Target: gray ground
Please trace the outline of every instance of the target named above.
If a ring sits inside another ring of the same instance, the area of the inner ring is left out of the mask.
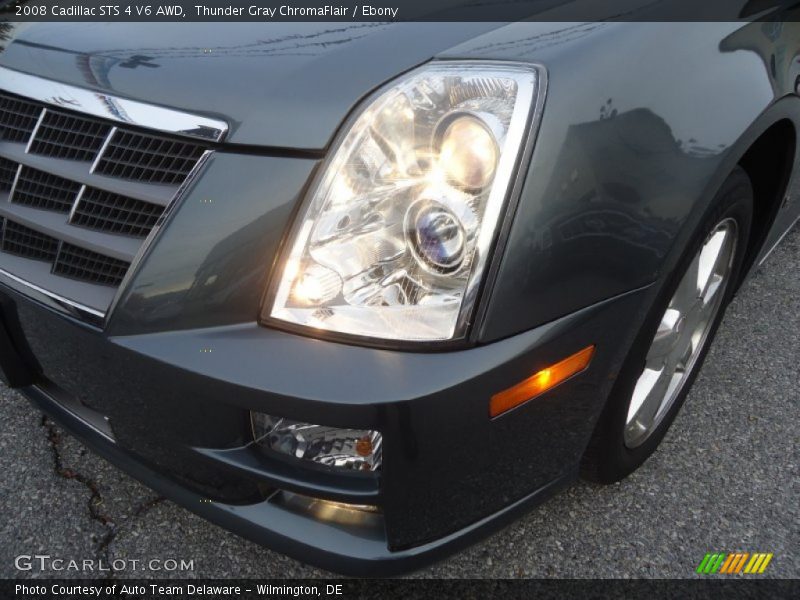
[[[800,507],[798,496],[800,377],[800,230],[796,227],[764,267],[760,268],[730,308],[715,345],[686,405],[659,450],[643,468],[621,483],[606,488],[578,483],[492,538],[414,576],[445,577],[689,577],[706,552],[762,551],[776,554],[766,574],[786,578],[800,578]],[[0,473],[0,577],[30,576],[14,569],[14,557],[20,554],[48,554],[67,558],[194,559],[195,570],[182,576],[304,577],[329,575],[243,540],[162,499],[58,431],[17,394],[0,387]]]

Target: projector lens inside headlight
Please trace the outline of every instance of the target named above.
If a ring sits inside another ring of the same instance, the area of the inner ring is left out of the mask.
[[[413,205],[407,214],[407,234],[410,239],[409,247],[423,268],[430,269],[440,273],[452,272],[458,269],[464,260],[467,235],[459,218],[444,205],[425,201]]]
[[[263,316],[300,326],[353,335],[396,340],[433,341],[463,337],[526,136],[538,86],[538,70],[517,64],[440,62],[420,68],[383,89],[367,102],[340,138],[314,186],[292,236]]]
[[[450,123],[444,133],[439,154],[439,159],[450,181],[461,187],[472,190],[479,190],[489,184],[497,166],[498,153],[496,140],[485,124],[480,119],[469,116],[460,116]]]
[[[382,436],[378,431],[336,428],[295,421],[258,412],[251,412],[251,420],[255,443],[266,450],[334,468],[363,471],[376,471],[380,469],[382,458]]]

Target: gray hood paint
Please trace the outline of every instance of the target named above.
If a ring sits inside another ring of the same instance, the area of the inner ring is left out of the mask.
[[[485,32],[502,27],[503,23],[283,23],[277,24],[247,23],[220,24],[196,23],[190,28],[180,23],[112,23],[14,24],[8,41],[0,40],[0,64],[50,79],[130,98],[224,119],[230,124],[228,141],[237,144],[319,150],[327,146],[345,116],[361,98],[381,84],[449,49]]]

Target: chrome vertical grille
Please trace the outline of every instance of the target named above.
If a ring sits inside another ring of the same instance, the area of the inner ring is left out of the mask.
[[[129,266],[127,262],[114,259],[68,243],[63,243],[57,254],[54,266],[54,272],[62,275],[103,285],[119,286]]]
[[[80,184],[42,171],[22,166],[17,177],[14,193],[10,200],[15,203],[46,210],[50,210],[58,212],[69,213],[72,208],[75,196],[81,188]]]
[[[134,236],[145,237],[153,228],[163,213],[164,207],[94,188],[86,188],[77,203],[71,220],[74,224],[109,232]]]
[[[12,161],[0,157],[0,192],[9,192],[12,186],[18,170],[18,165]]]
[[[97,165],[96,172],[122,178],[151,183],[180,184],[186,177],[204,152],[203,146],[151,135],[147,135],[121,130],[115,132]]]
[[[7,252],[35,260],[54,261],[58,251],[58,240],[12,221],[7,220],[4,224],[2,242],[2,251]]]
[[[111,129],[111,125],[95,119],[85,118],[61,111],[52,109],[45,109],[29,149],[31,153],[72,160],[87,161],[93,161],[103,144]]]
[[[15,142],[27,141],[32,132],[41,113],[41,106],[25,99],[0,92],[0,139]]]
[[[146,237],[151,235],[177,195],[181,185],[198,166],[211,141],[218,141],[226,129],[224,123],[164,108],[150,106],[52,82],[0,67],[0,99],[0,279],[3,274],[71,307],[84,307],[86,314],[96,317],[104,315]],[[36,99],[27,97],[28,90],[35,91]],[[136,115],[139,120],[133,123],[129,115]],[[56,99],[59,107],[48,103]]]

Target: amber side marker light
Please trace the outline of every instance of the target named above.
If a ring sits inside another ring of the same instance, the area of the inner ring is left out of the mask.
[[[539,371],[530,377],[512,387],[497,393],[491,397],[489,412],[491,417],[495,417],[517,406],[534,398],[555,387],[572,376],[586,369],[590,363],[596,346],[592,345],[585,348],[559,362]]]

